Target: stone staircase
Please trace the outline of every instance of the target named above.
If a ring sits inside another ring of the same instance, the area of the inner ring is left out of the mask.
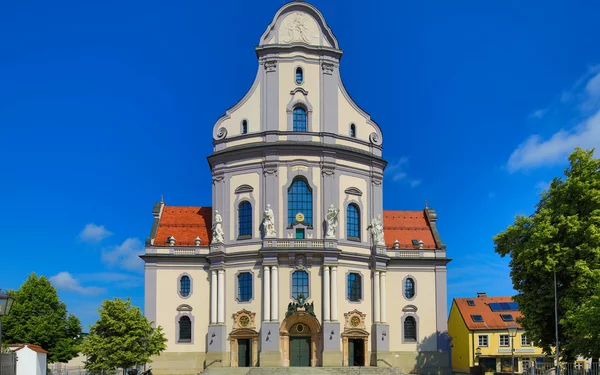
[[[200,374],[205,375],[332,375],[336,374],[349,375],[405,375],[400,370],[395,368],[375,367],[277,367],[273,368],[265,367],[244,368],[226,367],[210,367]]]

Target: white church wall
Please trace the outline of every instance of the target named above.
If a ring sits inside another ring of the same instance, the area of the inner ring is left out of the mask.
[[[157,325],[161,325],[168,340],[167,345],[168,351],[179,352],[189,352],[204,351],[209,315],[208,303],[210,296],[209,274],[201,264],[182,263],[180,264],[160,266],[157,273],[157,285],[156,300],[159,301],[157,308]],[[192,343],[177,343],[178,330],[177,316],[184,313],[176,310],[182,304],[191,306],[192,310],[189,314],[192,321]],[[191,278],[191,293],[187,298],[181,297],[178,291],[179,278],[183,273]]]
[[[435,347],[424,347],[420,346],[425,339],[435,334],[436,330],[435,282],[435,274],[433,268],[420,270],[416,267],[412,268],[407,267],[402,269],[390,268],[386,274],[387,292],[387,316],[390,327],[390,351],[415,351],[419,348],[422,350],[435,350]],[[417,320],[417,334],[418,338],[417,343],[403,343],[403,322],[402,317],[406,315],[413,315]],[[404,279],[409,276],[415,280],[415,296],[411,299],[407,299],[404,295]],[[414,314],[402,311],[410,305],[416,306],[417,310]],[[431,343],[430,338],[426,342]]]

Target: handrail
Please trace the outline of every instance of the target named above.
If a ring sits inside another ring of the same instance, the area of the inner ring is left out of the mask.
[[[204,367],[204,369],[206,369],[212,365],[213,364],[217,362],[222,362],[222,360],[220,359],[216,359],[212,361],[209,364]]]
[[[378,363],[380,361],[385,363],[386,364],[390,367],[393,367],[391,364],[384,359],[377,359]]]

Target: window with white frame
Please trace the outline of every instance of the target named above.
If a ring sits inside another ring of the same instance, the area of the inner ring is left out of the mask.
[[[499,346],[504,347],[510,346],[510,336],[507,334],[501,334],[503,335],[499,335]]]
[[[479,335],[478,338],[478,346],[481,347],[488,347],[489,343],[488,340],[488,335]]]
[[[528,340],[526,335],[525,334],[521,334],[521,346],[531,346],[531,342]]]

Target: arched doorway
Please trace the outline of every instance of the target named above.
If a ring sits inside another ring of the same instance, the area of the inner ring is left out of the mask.
[[[340,335],[342,336],[343,366],[366,366],[369,361],[368,341],[369,333],[366,331],[365,320],[366,315],[357,310],[355,310],[344,314],[345,320],[344,332]]]
[[[321,362],[321,351],[319,348],[321,333],[321,326],[316,317],[308,312],[297,311],[287,316],[280,326],[280,342],[282,350],[282,362],[285,367],[294,366],[306,366],[317,367]]]
[[[258,360],[258,340],[259,336],[255,326],[255,314],[244,309],[232,315],[233,321],[233,329],[229,336],[230,344],[230,353],[231,367],[256,367]]]

